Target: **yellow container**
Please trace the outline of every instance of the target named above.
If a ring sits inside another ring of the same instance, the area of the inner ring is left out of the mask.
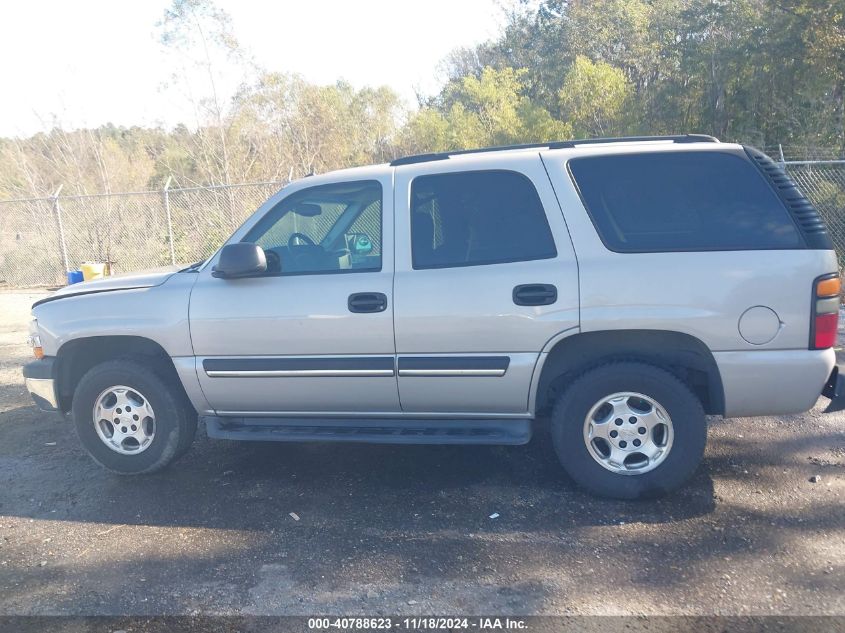
[[[107,263],[91,262],[85,262],[81,264],[80,269],[82,271],[84,280],[88,281],[105,277],[107,274]]]

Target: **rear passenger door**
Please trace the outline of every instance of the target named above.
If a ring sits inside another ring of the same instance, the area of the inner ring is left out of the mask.
[[[540,351],[554,335],[578,325],[577,265],[565,223],[538,154],[527,153],[509,160],[506,167],[489,155],[463,157],[396,167],[395,180],[396,234],[396,269],[394,285],[394,314],[400,400],[403,412],[527,415],[531,379]]]

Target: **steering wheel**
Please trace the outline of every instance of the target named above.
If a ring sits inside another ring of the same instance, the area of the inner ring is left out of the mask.
[[[314,241],[308,236],[302,233],[298,232],[294,232],[289,238],[288,243],[288,247],[292,247],[296,245],[297,240],[304,245],[315,246]]]
[[[265,256],[267,263],[267,272],[276,273],[281,271],[281,259],[278,253],[270,249],[265,249]]]

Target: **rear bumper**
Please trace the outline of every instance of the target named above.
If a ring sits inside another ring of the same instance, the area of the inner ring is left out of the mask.
[[[715,352],[714,356],[721,375],[725,396],[725,417],[732,417],[787,414],[804,412],[812,408],[830,380],[835,367],[835,353],[833,349],[820,350],[768,350],[733,352]]]
[[[45,357],[45,358],[28,363],[22,368],[26,387],[37,406],[44,411],[55,411],[59,409],[56,391],[56,382],[54,376],[54,357]]]

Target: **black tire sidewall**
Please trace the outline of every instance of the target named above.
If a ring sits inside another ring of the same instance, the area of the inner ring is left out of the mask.
[[[561,396],[555,406],[552,417],[552,434],[556,452],[563,466],[577,483],[595,493],[607,497],[630,499],[659,496],[677,488],[690,478],[701,461],[706,443],[706,417],[699,401],[686,385],[665,370],[642,363],[614,363],[594,369],[575,381]],[[672,420],[673,432],[673,444],[667,457],[658,467],[646,473],[635,475],[616,474],[601,466],[590,454],[583,437],[583,426],[588,412],[597,402],[611,394],[628,391],[650,396],[664,408]]]
[[[129,361],[111,361],[94,367],[80,380],[73,397],[72,408],[74,424],[81,443],[97,463],[112,471],[123,474],[139,474],[158,470],[174,459],[181,444],[180,439],[184,425],[184,412],[181,408],[178,400],[161,379],[151,370],[139,364]],[[123,455],[109,448],[100,438],[94,426],[93,411],[96,399],[105,389],[116,385],[123,385],[136,390],[149,400],[155,414],[155,435],[149,447],[142,452],[134,455]]]

